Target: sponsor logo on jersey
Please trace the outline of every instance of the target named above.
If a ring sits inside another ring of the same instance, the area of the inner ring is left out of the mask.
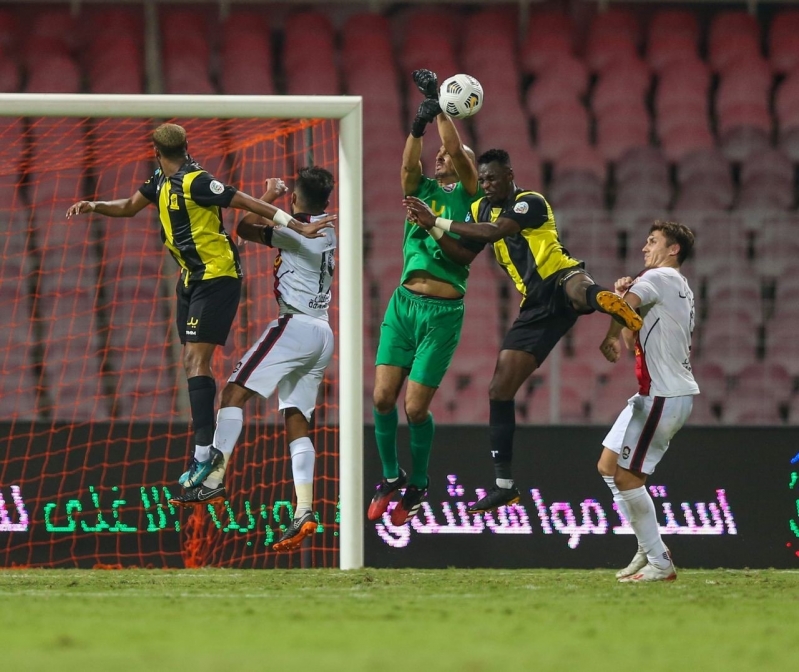
[[[529,206],[527,202],[522,201],[516,203],[513,208],[514,212],[520,214],[524,214],[528,212]]]
[[[212,180],[210,184],[210,190],[215,194],[219,194],[223,193],[224,189],[224,185],[220,182],[216,180]]]

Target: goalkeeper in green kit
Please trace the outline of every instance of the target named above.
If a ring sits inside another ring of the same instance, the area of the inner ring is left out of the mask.
[[[392,525],[401,525],[413,518],[426,495],[428,483],[427,471],[434,433],[434,422],[429,406],[450,364],[460,338],[464,313],[463,299],[469,272],[469,263],[484,245],[435,230],[428,231],[406,220],[403,250],[404,261],[400,285],[390,299],[382,324],[377,352],[373,409],[376,439],[384,474],[368,509],[368,520],[377,520],[384,514],[393,498],[405,487],[404,494],[391,513]],[[463,221],[472,202],[480,195],[474,153],[463,145],[452,121],[439,107],[436,74],[428,70],[418,70],[413,73],[414,82],[426,98],[419,107],[403,152],[401,178],[403,193],[421,198],[439,216]],[[403,406],[409,423],[412,470],[409,475],[399,467],[397,449],[398,397],[406,377],[408,382]],[[424,177],[421,166],[422,136],[434,120],[443,144],[436,156],[435,178]]]

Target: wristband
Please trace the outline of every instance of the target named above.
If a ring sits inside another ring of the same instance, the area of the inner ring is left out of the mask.
[[[442,238],[445,234],[443,230],[435,227],[434,227],[430,229],[429,228],[429,233],[432,238],[436,240],[438,240]]]
[[[444,231],[450,231],[453,220],[446,219],[441,217],[437,217],[435,221],[435,227]]]
[[[293,217],[284,211],[277,209],[275,213],[272,218],[275,223],[275,228],[283,228],[287,226],[293,219]]]

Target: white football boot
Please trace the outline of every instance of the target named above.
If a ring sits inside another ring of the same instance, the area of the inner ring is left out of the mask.
[[[636,574],[648,564],[647,556],[641,546],[639,545],[636,553],[630,563],[624,568],[618,571],[614,576],[619,579]]]
[[[619,579],[619,582],[643,582],[666,581],[674,581],[678,577],[673,563],[666,569],[660,569],[651,564],[647,564],[643,569],[636,573]]]

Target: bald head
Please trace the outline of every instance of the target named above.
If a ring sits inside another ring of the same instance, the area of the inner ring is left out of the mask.
[[[179,160],[184,158],[187,153],[187,137],[185,129],[177,124],[167,123],[157,126],[152,135],[152,139],[156,149],[165,158],[171,160]]]

